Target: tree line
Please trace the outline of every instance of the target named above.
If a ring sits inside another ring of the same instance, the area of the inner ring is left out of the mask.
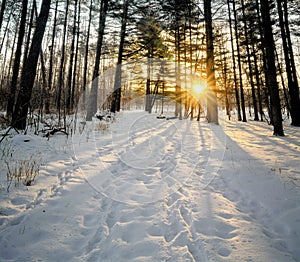
[[[289,117],[291,124],[300,127],[300,108],[298,79],[299,57],[299,31],[300,21],[297,0],[213,0],[152,0],[148,1],[140,0],[64,0],[24,0],[18,1],[2,0],[0,10],[0,78],[1,106],[10,125],[19,129],[26,129],[28,115],[38,111],[38,115],[56,113],[60,123],[66,115],[74,114],[81,96],[87,111],[86,120],[90,120],[99,108],[97,101],[103,85],[99,76],[108,69],[114,67],[113,79],[106,83],[110,91],[105,103],[101,104],[102,109],[116,112],[122,110],[122,101],[133,99],[126,89],[123,63],[145,58],[147,70],[145,79],[137,79],[134,89],[146,95],[145,110],[151,112],[154,98],[165,94],[176,101],[175,116],[181,118],[187,117],[203,110],[202,102],[191,94],[194,77],[205,80],[207,85],[206,98],[206,116],[209,122],[218,123],[218,107],[225,108],[228,115],[235,111],[239,121],[248,121],[247,116],[256,121],[267,121],[274,126],[274,134],[284,136],[283,123],[284,116]],[[174,65],[168,74],[175,76],[172,84],[166,80],[165,60]],[[155,76],[153,72],[157,66],[150,62],[156,59],[162,62]]]

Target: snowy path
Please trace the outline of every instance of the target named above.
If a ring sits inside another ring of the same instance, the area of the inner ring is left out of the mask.
[[[295,184],[299,178],[299,158],[300,141],[299,136],[292,128],[286,138],[279,138],[266,135],[269,131],[265,124],[238,124],[233,121],[222,123],[223,127],[211,126],[204,122],[172,121],[160,120],[140,112],[130,112],[121,116],[112,127],[112,132],[103,134],[88,127],[81,136],[74,138],[73,143],[76,159],[60,165],[61,170],[58,183],[51,189],[51,194],[41,193],[34,205],[7,220],[0,228],[0,261],[224,261],[300,261],[300,252],[298,246],[300,242],[300,209],[299,205],[300,193],[299,185]],[[278,156],[284,151],[284,159]]]

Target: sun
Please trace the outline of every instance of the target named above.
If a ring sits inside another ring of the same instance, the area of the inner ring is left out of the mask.
[[[197,84],[193,84],[192,89],[192,90],[195,95],[199,95],[204,94],[205,90],[206,90],[206,86],[204,84],[196,83]]]

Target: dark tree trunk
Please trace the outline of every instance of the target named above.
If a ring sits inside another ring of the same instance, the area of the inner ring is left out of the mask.
[[[21,81],[21,88],[17,100],[14,112],[12,118],[12,126],[18,129],[25,130],[26,126],[27,115],[30,101],[33,87],[36,74],[36,70],[39,56],[41,50],[42,42],[50,10],[51,0],[43,0],[40,14],[37,20],[36,27],[32,40],[32,42],[29,53],[26,63],[23,68],[22,72]]]
[[[80,26],[81,8],[81,0],[79,0],[78,7],[79,10],[78,11],[77,25],[76,38],[76,48],[74,62],[74,71],[72,83],[71,101],[71,108],[74,108],[75,104],[75,92],[77,88],[76,88],[77,70],[78,59],[79,47],[79,42]]]
[[[8,21],[5,28],[3,37],[2,38],[0,49],[0,53],[1,52],[4,44],[5,38],[6,40],[6,35],[8,35],[9,31],[9,27],[11,18],[13,14],[13,9],[12,9],[9,15],[8,20]],[[7,43],[9,43],[8,40]],[[1,27],[0,29],[1,31]],[[7,52],[6,50],[5,52]]]
[[[264,45],[266,53],[267,71],[269,88],[270,94],[271,106],[272,122],[274,129],[274,135],[284,136],[282,121],[282,117],[280,100],[279,91],[277,80],[276,66],[275,63],[275,44],[273,36],[272,25],[270,14],[270,8],[268,0],[261,0],[261,8],[262,18],[263,24],[262,22],[264,37]]]
[[[116,111],[120,111],[121,97],[121,93],[122,67],[122,62],[124,47],[126,33],[127,19],[128,14],[129,0],[126,0],[123,5],[123,12],[121,29],[120,42],[118,56],[117,66],[116,70],[114,86],[114,90],[112,96],[111,112],[115,113]]]
[[[290,33],[288,17],[287,0],[277,0],[277,4],[281,33],[283,47],[285,59],[285,63],[288,82],[288,87],[290,99],[290,110],[292,121],[292,125],[296,126],[300,126],[300,109],[299,88],[295,64]]]
[[[45,107],[45,111],[47,114],[50,113],[50,94],[52,89],[53,73],[53,55],[54,51],[55,39],[57,23],[58,4],[58,2],[60,1],[56,0],[55,11],[53,24],[52,33],[52,37],[50,49],[49,69],[48,81],[48,85],[46,97]]]
[[[30,43],[30,39],[33,26],[33,24],[34,14],[37,13],[37,9],[36,2],[37,1],[33,0],[32,8],[30,17],[29,28],[27,35],[27,39],[24,50],[23,64],[27,63],[26,62],[27,57],[29,49]],[[37,17],[37,14],[36,15]]]
[[[242,79],[242,71],[241,62],[240,47],[239,38],[238,34],[237,13],[236,9],[235,0],[233,0],[233,10],[235,22],[234,25],[235,29],[235,33],[237,52],[238,61],[239,77],[239,82],[241,102],[242,116],[242,121],[245,122],[247,121],[245,105],[245,100],[243,84]]]
[[[73,66],[75,47],[76,30],[77,14],[77,8],[78,0],[75,0],[74,5],[74,12],[72,34],[72,40],[70,50],[70,55],[69,66],[67,84],[66,104],[66,108],[68,115],[71,111],[71,102],[72,86],[72,82]]]
[[[28,2],[27,0],[23,0],[22,3],[22,8],[21,19],[19,29],[18,37],[17,46],[15,54],[13,69],[13,73],[11,82],[9,98],[8,97],[7,114],[10,118],[11,117],[14,109],[15,100],[17,87],[17,84],[19,76],[20,65],[22,52],[22,48],[25,32],[26,21],[27,13],[27,8]]]
[[[99,22],[98,38],[97,43],[97,49],[95,63],[92,79],[92,85],[88,103],[88,107],[86,119],[87,121],[91,121],[93,116],[97,111],[98,89],[98,85],[99,69],[101,54],[103,40],[105,25],[108,7],[108,0],[102,0],[101,2],[101,6]]]
[[[176,20],[176,35],[175,39],[176,51],[175,70],[176,74],[176,101],[175,116],[178,117],[180,118],[178,119],[182,119],[182,109],[181,102],[182,104],[181,87],[181,45],[180,32],[179,17],[177,17]]]
[[[252,50],[254,62],[255,78],[256,79],[257,91],[258,102],[260,117],[261,117],[260,120],[263,121],[263,116],[264,116],[262,103],[261,92],[260,78],[259,74],[258,61],[257,55],[256,55],[254,43],[252,41]]]
[[[83,101],[83,105],[85,109],[86,103],[86,90],[87,80],[88,72],[87,74],[88,69],[88,65],[89,49],[89,43],[91,26],[92,16],[93,0],[91,0],[90,4],[88,28],[87,33],[87,35],[85,49],[84,67],[83,72],[83,85],[82,89]]]
[[[234,84],[235,96],[237,105],[238,121],[240,121],[242,120],[241,113],[241,108],[240,103],[238,86],[236,72],[236,64],[235,55],[234,44],[232,28],[231,10],[230,7],[230,0],[227,0],[228,10],[229,21],[230,31],[230,39],[232,51],[232,60],[233,66]]]
[[[252,63],[251,58],[249,41],[248,30],[245,12],[245,7],[244,0],[241,0],[242,6],[243,19],[244,27],[245,40],[247,56],[248,63],[249,69],[249,75],[251,88],[252,94],[252,98],[254,113],[254,120],[257,121],[259,120],[258,113],[257,103],[256,92],[254,83],[253,78]]]
[[[60,124],[61,116],[61,107],[62,97],[61,99],[63,89],[64,87],[64,78],[65,58],[65,49],[67,30],[67,26],[68,16],[69,6],[70,0],[67,0],[66,3],[66,7],[64,20],[63,35],[61,51],[61,58],[59,71],[59,75],[57,99],[57,108],[59,116],[59,118],[58,120]]]
[[[6,0],[2,0],[1,8],[0,13],[0,31],[2,26],[4,14],[6,6]]]
[[[259,0],[255,0],[255,6],[258,19],[258,21],[259,27],[258,25],[261,40],[262,52],[262,65],[264,73],[265,83],[262,83],[262,90],[261,90],[264,95],[264,101],[263,101],[268,111],[268,114],[272,123],[272,117],[270,104],[269,97],[269,83],[267,71],[266,53],[266,49],[264,45],[264,36],[262,22],[260,10]],[[263,82],[262,78],[261,81],[262,82]]]
[[[205,21],[206,35],[207,57],[206,71],[208,88],[207,95],[207,118],[209,123],[214,123],[218,124],[218,110],[216,93],[216,84],[214,64],[214,57],[213,34],[212,19],[211,4],[211,0],[204,0],[204,13]]]
[[[150,75],[151,69],[151,55],[150,50],[148,50],[147,65],[147,71],[146,88],[146,102],[145,111],[151,113],[151,79]]]

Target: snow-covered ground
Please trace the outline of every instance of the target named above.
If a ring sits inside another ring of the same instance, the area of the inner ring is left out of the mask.
[[[15,135],[10,145],[19,157],[31,156],[39,164],[40,174],[30,187],[11,185],[7,192],[5,167],[1,166],[0,217],[0,261],[300,261],[300,137],[299,128],[286,127],[286,137],[273,137],[271,127],[259,122],[240,123],[236,121],[222,120],[219,126],[207,124],[204,118],[199,121],[157,119],[155,114],[150,115],[140,111],[118,113],[116,121],[108,127],[95,121],[84,126],[77,125],[79,131],[71,138],[58,133],[48,139],[32,135]]]

